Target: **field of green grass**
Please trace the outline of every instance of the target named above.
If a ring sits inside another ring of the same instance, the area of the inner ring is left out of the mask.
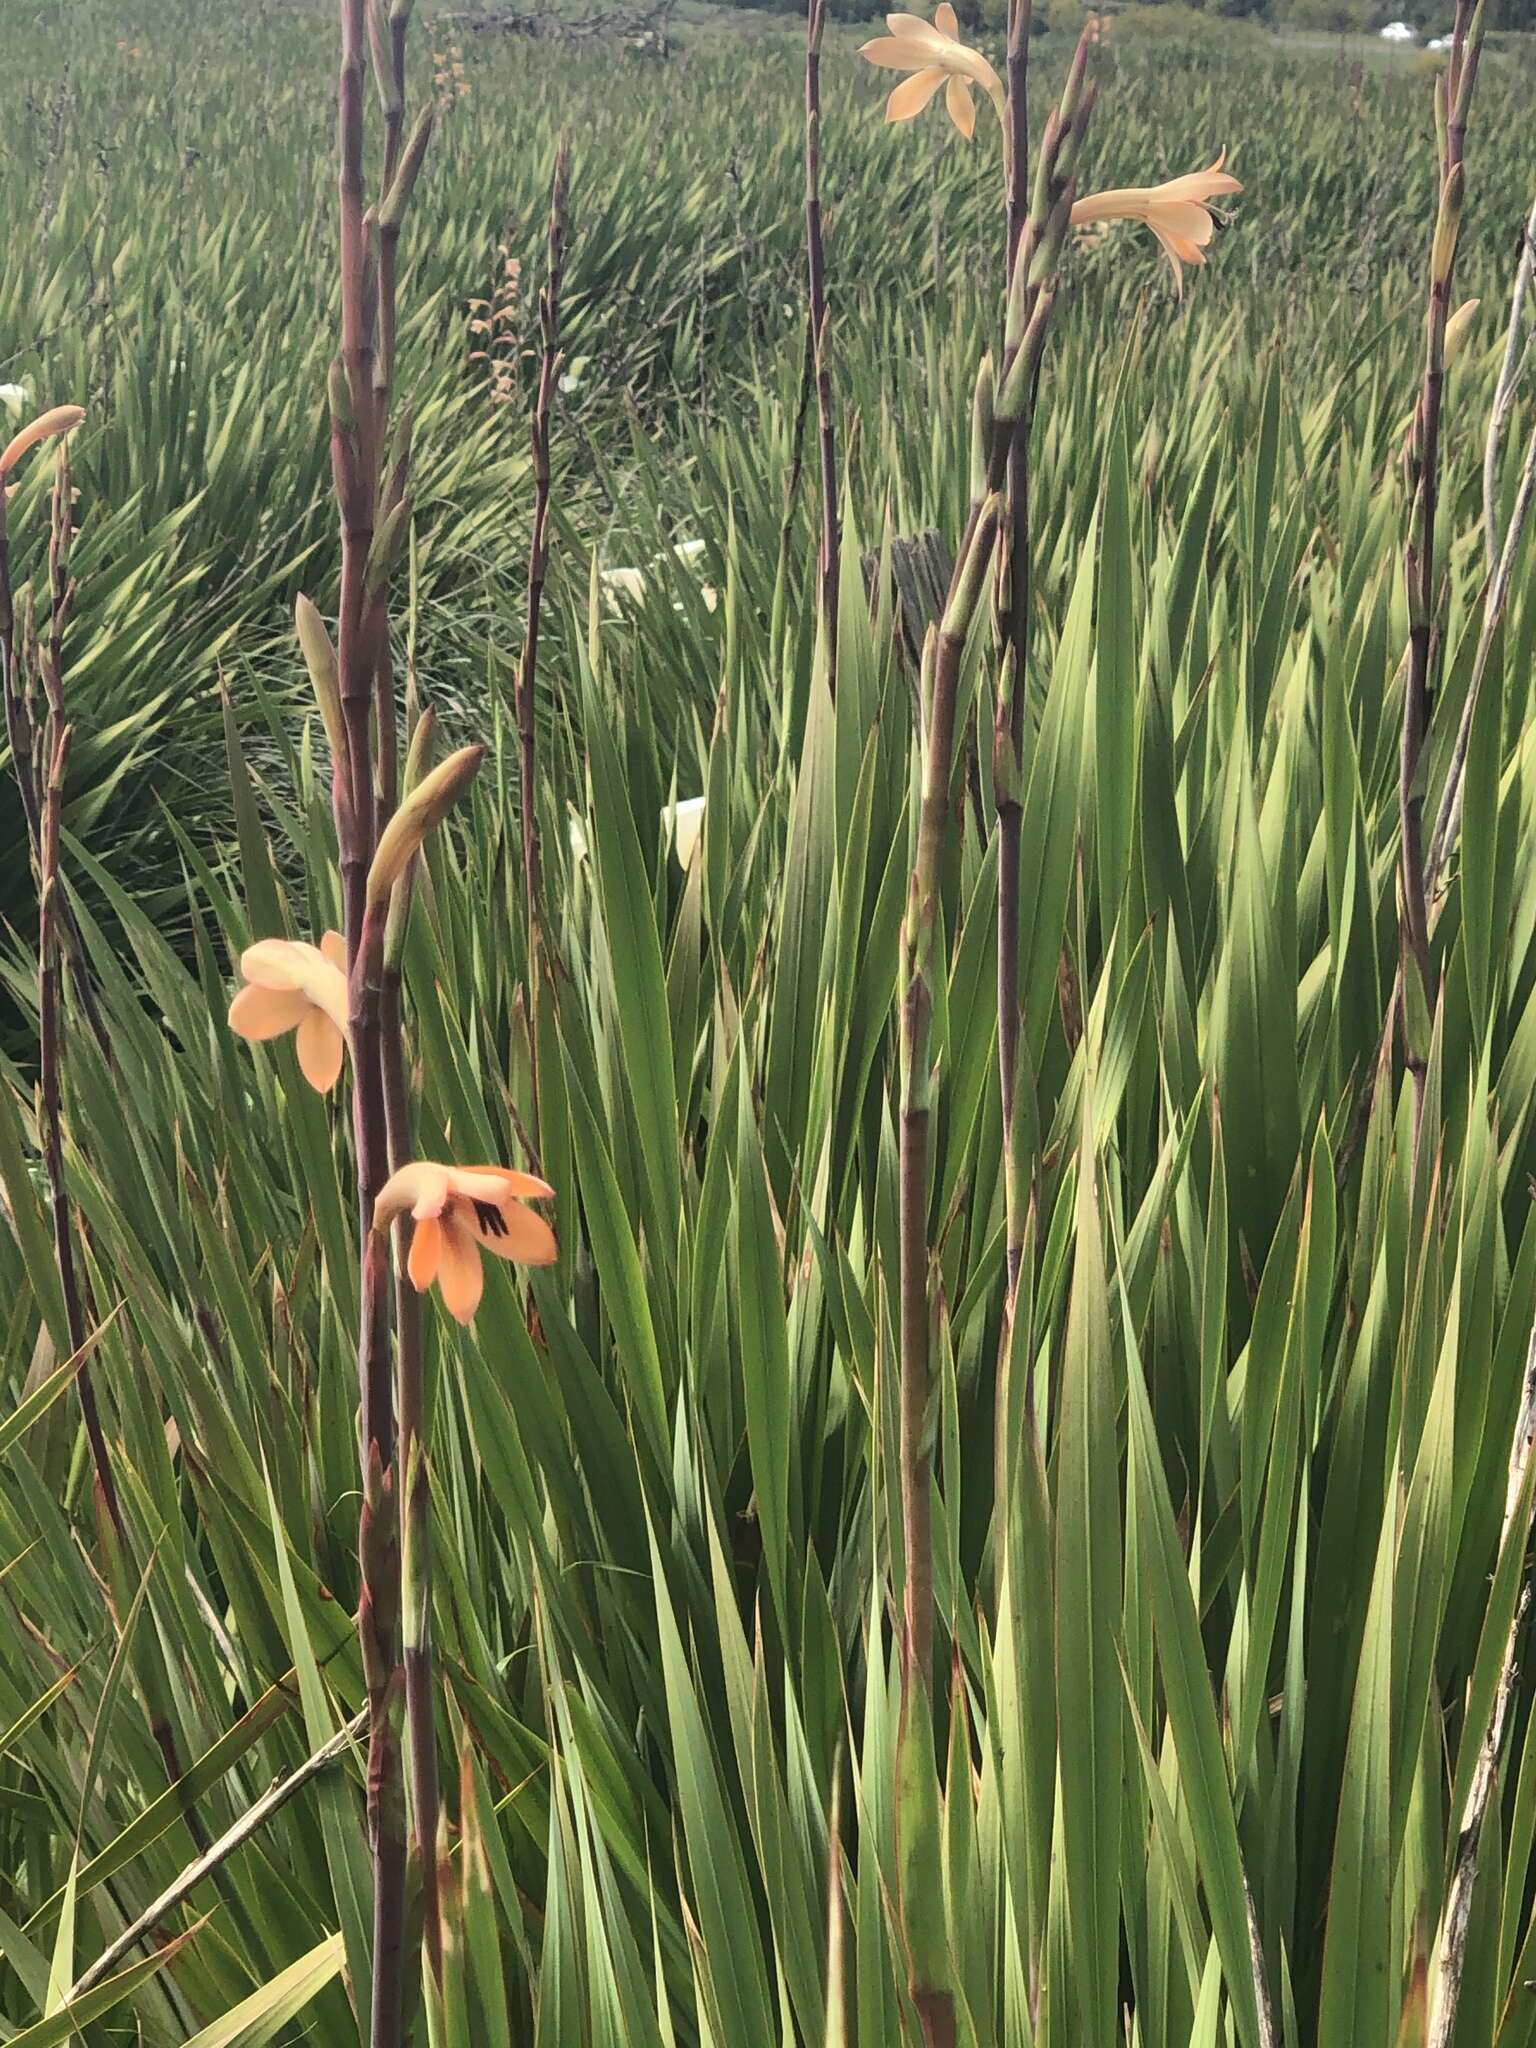
[[[1452,306],[1476,298],[1441,388],[1433,572],[1422,585],[1422,388],[1439,183],[1433,67],[1264,37],[1109,35],[1077,190],[1150,185],[1226,157],[1243,186],[1181,290],[1145,226],[1066,233],[1032,411],[1018,904],[999,990],[999,641],[981,556],[975,626],[912,659],[894,586],[905,540],[990,518],[972,447],[979,364],[1009,361],[999,132],[984,99],[969,148],[935,105],[898,126],[848,24],[826,32],[820,147],[842,575],[834,636],[818,631],[819,428],[807,341],[801,25],[694,7],[668,55],[471,34],[419,0],[408,39],[406,108],[440,105],[400,243],[394,416],[411,411],[409,507],[373,558],[396,690],[361,753],[430,705],[441,758],[483,744],[479,775],[422,842],[381,935],[360,908],[372,837],[332,803],[359,735],[322,715],[293,626],[301,595],[351,650],[330,445],[363,446],[338,352],[337,9],[185,0],[0,0],[0,441],[45,406],[80,404],[60,690],[73,731],[42,944],[25,806],[0,769],[0,2045],[353,2043],[490,2048],[1271,2048],[1536,2048],[1536,1685],[1528,1615],[1536,1301],[1536,608],[1527,535],[1496,606],[1489,554],[1519,519],[1536,390],[1516,335],[1511,417],[1485,478],[1485,450],[1532,182],[1533,76],[1490,50],[1469,115]],[[538,1173],[559,1257],[535,1268],[490,1259],[472,1324],[399,1279],[370,1218],[386,1094],[389,1155]],[[227,1021],[253,940],[349,937],[352,980],[304,983],[347,1063],[330,1093],[307,1086],[290,1037],[249,1044]],[[562,130],[571,148],[528,817],[519,728],[550,184]],[[1456,772],[1465,797],[1427,896],[1423,963],[1402,937],[1403,735],[1417,629],[1431,693],[1417,788],[1428,837]],[[48,617],[54,442],[18,464],[4,516],[18,616]],[[400,1402],[400,1455],[359,1469],[359,1351]],[[1031,146],[1068,80],[1073,37],[1059,22],[1030,49]],[[405,1843],[403,1907],[374,1921],[392,1827]],[[376,2021],[385,1945],[404,1953],[403,2019]],[[1021,1039],[1006,1120],[997,1047],[1005,1015]],[[365,165],[374,193],[384,124],[368,80]],[[704,796],[701,839],[678,847],[674,805]]]

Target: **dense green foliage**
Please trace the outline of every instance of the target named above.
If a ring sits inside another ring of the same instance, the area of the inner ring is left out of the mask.
[[[1223,143],[1247,187],[1235,221],[1177,302],[1151,240],[1122,228],[1074,252],[1048,356],[1035,454],[1037,660],[1031,679],[1023,990],[1035,1213],[1010,1372],[1000,1376],[1001,1194],[989,646],[971,649],[945,893],[931,1240],[939,1247],[938,1573],[943,1867],[930,1875],[962,2005],[962,2040],[1112,2048],[1123,2002],[1144,2048],[1256,2041],[1242,1871],[1284,2040],[1298,2048],[1414,2042],[1418,1962],[1436,1922],[1517,1591],[1520,1542],[1499,1554],[1509,1450],[1536,1285],[1536,601],[1518,582],[1476,721],[1459,850],[1434,941],[1440,994],[1417,1170],[1396,1067],[1369,1093],[1396,960],[1397,725],[1406,615],[1398,457],[1413,401],[1434,181],[1428,83],[1409,69],[1161,46],[1105,58],[1088,178],[1152,180],[1207,161]],[[811,488],[790,497],[803,340],[798,63],[792,43],[720,40],[656,67],[609,52],[473,44],[409,231],[402,388],[417,406],[419,480],[402,668],[493,760],[422,888],[408,953],[423,1151],[521,1161],[535,1059],[562,1263],[531,1280],[498,1269],[471,1334],[429,1312],[457,2041],[771,2047],[915,2039],[891,1891],[892,1622],[904,1565],[895,1485],[894,1018],[914,771],[911,677],[897,657],[883,577],[871,616],[859,550],[964,517],[971,380],[999,307],[995,138],[885,128],[877,79],[828,60],[829,236],[848,536],[834,705],[813,663]],[[67,1165],[101,1334],[91,1362],[109,1422],[133,1557],[113,1562],[92,1516],[37,1165],[29,1081],[0,1073],[0,2017],[15,2048],[67,2038],[61,1992],[195,1849],[150,1722],[162,1716],[215,1835],[357,1711],[355,1267],[343,1113],[300,1084],[287,1043],[252,1049],[229,1034],[232,958],[256,934],[311,935],[338,918],[323,738],[283,623],[295,589],[335,589],[321,394],[333,339],[329,20],[185,0],[126,30],[119,8],[0,4],[7,59],[29,88],[0,104],[0,167],[15,221],[0,256],[0,376],[81,400],[72,699],[83,727],[68,859],[108,1020],[110,1063],[75,1017],[67,1050]],[[117,1982],[89,2042],[345,2042],[346,1985],[366,1981],[360,1757],[303,1790],[156,1934],[193,1938]],[[556,618],[542,669],[541,828],[557,967],[531,1032],[515,814],[511,676],[529,509],[522,368],[516,404],[494,404],[470,355],[466,303],[494,283],[505,238],[532,294],[554,134],[570,122],[576,222],[566,330],[582,364],[556,419]],[[1483,563],[1479,471],[1500,316],[1529,198],[1520,72],[1490,59],[1472,141],[1462,289],[1485,299],[1448,389],[1438,793],[1470,664]],[[1462,2048],[1521,2048],[1536,2036],[1536,1723],[1523,1685],[1474,1899]],[[617,613],[589,593],[592,565],[645,563],[692,536],[707,557]],[[3,812],[5,916],[22,928],[8,982],[30,1019],[20,825]],[[673,794],[708,792],[701,859],[679,872],[659,820]],[[42,482],[29,475],[11,509],[22,567],[37,570]],[[829,1888],[842,1903],[847,1986],[829,2000]],[[1036,45],[1044,94],[1066,50]]]

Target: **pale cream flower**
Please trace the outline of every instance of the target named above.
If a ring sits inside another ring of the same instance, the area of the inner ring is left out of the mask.
[[[408,1211],[414,1223],[406,1272],[419,1293],[437,1283],[447,1310],[465,1325],[473,1319],[483,1292],[482,1252],[527,1265],[551,1265],[559,1252],[550,1224],[526,1206],[526,1199],[552,1199],[555,1189],[534,1176],[498,1166],[460,1168],[420,1160],[398,1168],[381,1189],[374,1208],[374,1228],[383,1231]]]
[[[672,838],[674,850],[680,866],[686,870],[690,865],[702,834],[705,797],[698,797],[680,800],[663,808],[662,821]]]
[[[294,1030],[296,1055],[305,1080],[319,1092],[329,1092],[341,1072],[349,1017],[345,941],[339,932],[326,932],[320,945],[270,938],[249,946],[241,956],[240,971],[247,984],[232,999],[228,1021],[234,1032],[249,1041],[265,1041]]]
[[[1241,191],[1241,184],[1223,169],[1225,150],[1208,169],[1183,175],[1153,187],[1112,189],[1075,201],[1069,217],[1074,228],[1118,220],[1138,220],[1152,228],[1174,271],[1176,286],[1182,291],[1182,263],[1203,264],[1204,250],[1214,234],[1215,222],[1208,203],[1212,198]]]
[[[959,21],[950,0],[939,0],[932,24],[915,15],[893,14],[886,17],[889,36],[862,45],[859,54],[875,66],[912,73],[893,89],[887,100],[887,120],[894,122],[912,118],[924,109],[942,85],[945,90],[945,109],[961,134],[970,141],[976,128],[972,86],[978,86],[990,97],[1007,136],[1006,107],[1001,79],[983,55],[959,41]]]

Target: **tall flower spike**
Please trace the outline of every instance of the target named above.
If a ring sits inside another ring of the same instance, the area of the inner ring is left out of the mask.
[[[554,1233],[546,1221],[526,1206],[526,1199],[552,1199],[554,1189],[535,1176],[496,1166],[459,1168],[418,1160],[398,1168],[379,1193],[374,1212],[374,1229],[386,1231],[397,1217],[409,1211],[414,1222],[407,1274],[419,1293],[437,1282],[445,1305],[460,1323],[468,1324],[476,1314],[483,1288],[482,1251],[525,1265],[548,1265],[559,1255]]]
[[[915,15],[893,14],[886,17],[889,36],[863,44],[859,54],[878,67],[896,69],[912,74],[892,90],[887,102],[888,121],[908,120],[922,111],[942,85],[945,90],[945,108],[960,133],[969,141],[976,130],[972,86],[979,86],[990,98],[1007,135],[1006,106],[1001,80],[984,55],[959,41],[959,22],[950,0],[939,0],[932,24]]]
[[[326,932],[320,946],[279,939],[260,940],[241,954],[240,969],[246,985],[234,997],[228,1014],[231,1029],[253,1043],[272,1039],[292,1030],[296,1033],[295,1051],[305,1080],[319,1092],[329,1092],[339,1075],[345,1051],[348,1014],[345,941],[339,932]]]
[[[1216,225],[1208,204],[1213,197],[1241,192],[1241,183],[1224,170],[1225,150],[1208,169],[1182,175],[1157,186],[1111,189],[1076,201],[1071,209],[1070,222],[1075,227],[1119,220],[1137,220],[1149,225],[1172,265],[1177,289],[1182,290],[1182,263],[1203,264],[1205,248],[1212,238]]]

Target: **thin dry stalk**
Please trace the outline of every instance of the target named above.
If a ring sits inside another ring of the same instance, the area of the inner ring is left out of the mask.
[[[1439,1922],[1425,2048],[1449,2048],[1455,2029],[1465,1966],[1468,1929],[1482,1830],[1497,1787],[1499,1767],[1515,1687],[1517,1641],[1530,1595],[1527,1581],[1515,1605],[1488,1725],[1483,1737],[1458,1830],[1455,1862]],[[1532,1529],[1532,1497],[1527,1490],[1532,1458],[1536,1448],[1536,1329],[1533,1325],[1509,1461],[1500,1555],[1507,1555],[1512,1542],[1524,1549]]]
[[[65,2005],[72,2005],[103,1980],[141,1939],[156,1932],[160,1923],[209,1878],[299,1791],[345,1754],[365,1727],[368,1712],[364,1708],[285,1778],[279,1779],[216,1840],[208,1844],[161,1894],[99,1954],[65,1994]]]
[[[1506,612],[1514,567],[1536,489],[1536,428],[1527,443],[1516,497],[1496,565],[1485,591],[1483,617],[1471,674],[1425,868],[1425,895],[1432,900],[1459,830],[1465,789],[1465,770],[1475,715],[1494,639]]]
[[[1513,570],[1536,486],[1536,430],[1528,441],[1509,524],[1499,533],[1499,480],[1504,444],[1529,343],[1525,330],[1524,308],[1536,262],[1536,209],[1535,205],[1522,228],[1522,248],[1512,292],[1508,328],[1485,441],[1483,476],[1485,545],[1488,571],[1483,600],[1483,623],[1425,867],[1425,895],[1432,900],[1460,825],[1466,762],[1474,719],[1493,640],[1506,610]]]
[[[1525,303],[1536,268],[1536,203],[1522,226],[1521,248],[1511,299],[1511,307],[1504,352],[1496,385],[1484,451],[1483,486],[1485,544],[1488,573],[1493,575],[1501,549],[1498,527],[1499,474],[1507,425],[1512,414],[1521,372],[1530,346],[1524,319]]]
[[[537,1033],[537,978],[541,970],[540,869],[535,768],[537,666],[543,599],[549,559],[549,527],[552,496],[550,451],[552,415],[560,368],[560,304],[566,248],[570,142],[563,133],[557,147],[551,184],[546,276],[539,300],[541,340],[540,374],[530,433],[535,485],[534,513],[529,552],[526,630],[516,683],[520,765],[520,810],[528,965],[528,1009],[530,1030]],[[532,1122],[535,1133],[539,1127],[537,1044],[532,1065]]]
[[[830,343],[821,188],[821,111],[820,66],[827,0],[809,0],[805,76],[805,202],[809,316],[818,417],[821,496],[821,521],[817,569],[818,604],[825,672],[829,690],[835,697],[841,554],[838,487],[830,362]]]
[[[30,665],[41,681],[45,709],[41,721],[21,677],[15,642],[3,488],[0,484],[0,660],[4,666],[7,721],[25,818],[34,826],[33,856],[38,898],[39,1142],[49,1191],[52,1234],[70,1352],[79,1353],[86,1344],[89,1319],[78,1269],[63,1156],[62,1125],[62,1075],[65,1040],[61,977],[67,909],[59,863],[64,787],[72,734],[66,718],[63,689],[64,631],[76,595],[68,564],[72,537],[72,488],[65,449],[60,444],[51,503],[48,612],[45,635],[25,630]],[[120,1548],[124,1537],[123,1518],[90,1367],[82,1360],[75,1377],[99,1506]]]

